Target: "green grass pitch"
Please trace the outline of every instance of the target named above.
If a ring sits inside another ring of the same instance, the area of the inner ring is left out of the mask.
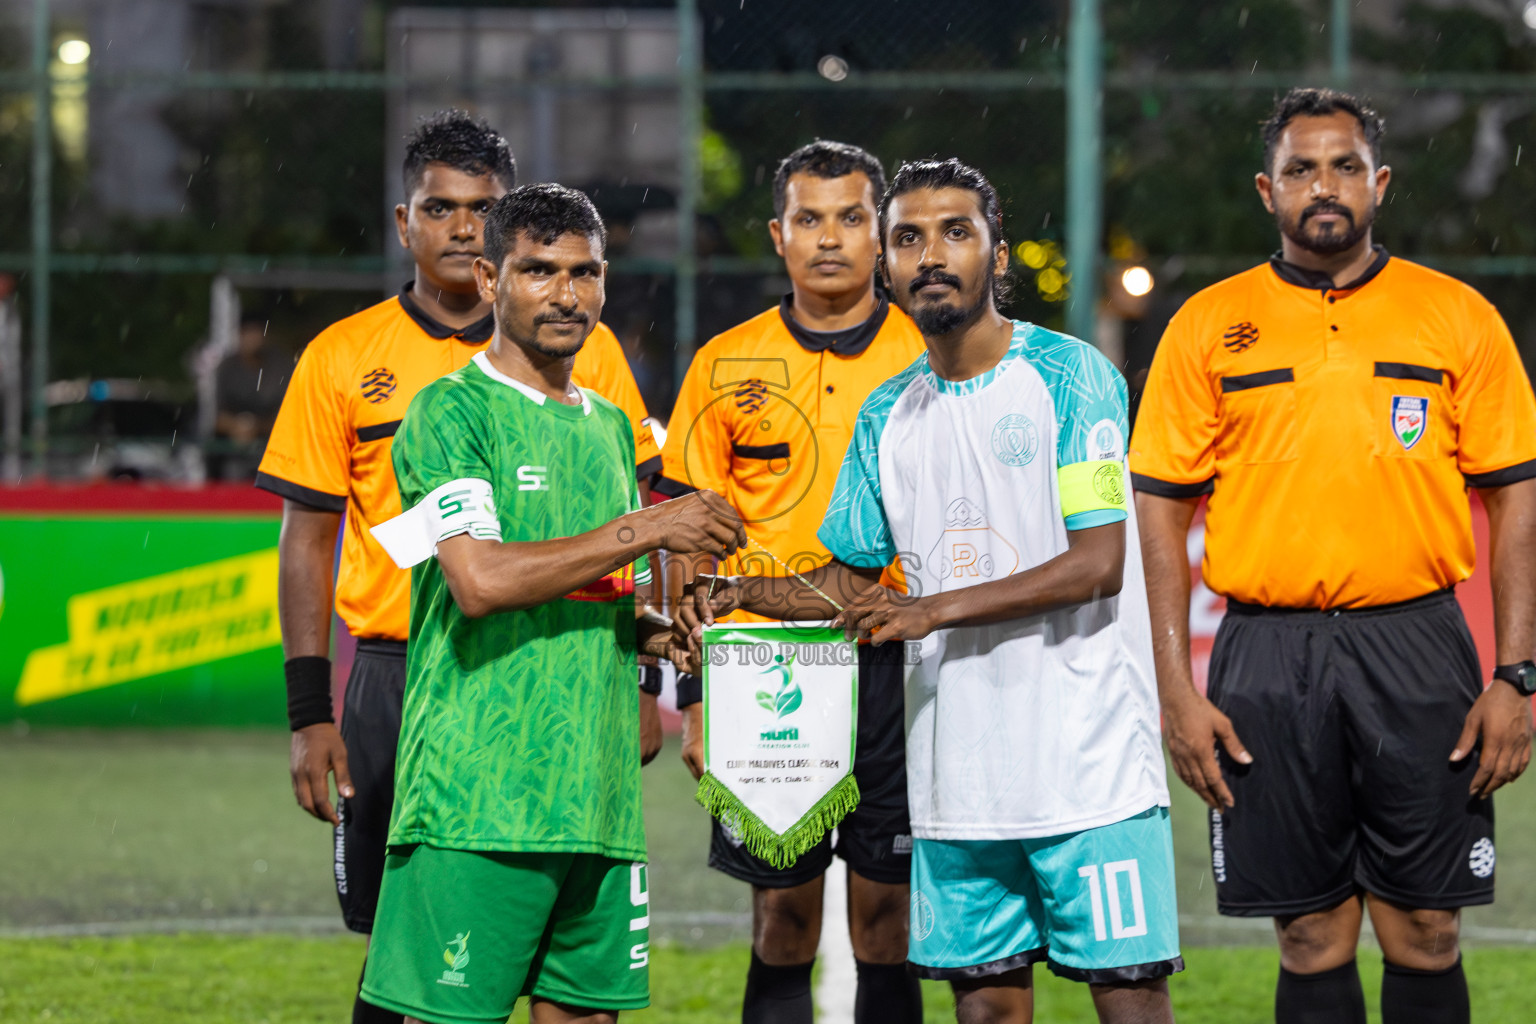
[[[8,731],[0,739],[0,926],[0,1020],[145,1023],[345,1021],[362,954],[361,939],[335,931],[339,923],[329,875],[330,831],[295,808],[287,781],[286,734],[257,731]],[[699,1024],[735,1019],[746,964],[746,888],[704,868],[708,820],[697,805],[673,743],[646,772],[654,928],[653,1008],[624,1017],[645,1024]],[[1276,961],[1264,923],[1234,924],[1216,919],[1206,857],[1203,809],[1176,784],[1174,822],[1188,971],[1172,983],[1181,1022],[1269,1022]],[[1476,1020],[1522,1020],[1528,1013],[1536,948],[1514,944],[1536,940],[1536,779],[1522,781],[1498,799],[1499,904],[1468,912],[1467,964]],[[1038,1020],[1093,1021],[1086,991],[1040,970],[1036,972]],[[928,1021],[953,1020],[946,987],[925,983]],[[1378,987],[1380,956],[1367,941],[1360,958],[1369,1001]]]

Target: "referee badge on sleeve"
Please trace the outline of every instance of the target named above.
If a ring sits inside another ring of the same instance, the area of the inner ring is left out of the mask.
[[[1412,449],[1423,437],[1427,428],[1427,420],[1429,399],[1424,397],[1395,395],[1391,401],[1391,416],[1393,432],[1405,450]]]

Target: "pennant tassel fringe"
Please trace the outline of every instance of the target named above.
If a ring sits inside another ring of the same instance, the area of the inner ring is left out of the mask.
[[[716,819],[739,836],[750,853],[779,869],[788,868],[802,855],[818,844],[830,829],[834,828],[859,803],[860,793],[854,776],[850,772],[819,799],[815,805],[788,830],[782,834],[775,832],[743,804],[741,800],[711,774],[706,772],[699,782],[696,799]]]

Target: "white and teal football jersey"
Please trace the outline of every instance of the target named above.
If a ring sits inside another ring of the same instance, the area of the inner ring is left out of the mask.
[[[863,406],[819,537],[839,561],[873,569],[901,556],[910,592],[925,595],[999,580],[1042,564],[1068,550],[1068,531],[1125,521],[1128,535],[1121,594],[1059,611],[991,625],[940,630],[921,642],[921,660],[909,666],[906,693],[908,779],[913,835],[929,839],[1011,839],[1059,835],[1115,822],[1168,802],[1142,562],[1124,462],[1128,430],[1125,382],[1103,355],[1076,339],[1019,321],[1008,353],[994,369],[967,381],[946,381],[932,372],[926,355],[872,393]]]

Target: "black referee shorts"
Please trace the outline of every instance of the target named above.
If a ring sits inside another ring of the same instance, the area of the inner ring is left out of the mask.
[[[360,640],[346,688],[340,731],[346,750],[354,797],[337,801],[341,825],[335,829],[334,868],[336,888],[346,926],[354,932],[371,933],[384,869],[387,837],[394,798],[394,776],[406,677],[406,643],[382,640]]]
[[[1232,602],[1218,631],[1210,664],[1210,698],[1230,719],[1255,762],[1247,767],[1218,754],[1236,806],[1211,815],[1212,862],[1220,913],[1233,916],[1289,916],[1324,910],[1363,890],[1409,908],[1448,909],[1493,902],[1493,801],[1469,798],[1468,789],[1479,759],[1477,751],[1457,765],[1448,761],[1469,710],[1482,691],[1478,654],[1454,595],[1448,590],[1404,603],[1354,611],[1327,612],[1268,609]]]
[[[859,693],[853,773],[860,791],[859,805],[842,820],[833,834],[827,836],[788,868],[779,869],[749,853],[742,842],[713,820],[709,865],[732,877],[763,888],[786,888],[802,885],[822,876],[830,866],[834,852],[862,877],[885,884],[909,884],[912,844],[905,775],[904,688],[903,643],[859,646]]]

